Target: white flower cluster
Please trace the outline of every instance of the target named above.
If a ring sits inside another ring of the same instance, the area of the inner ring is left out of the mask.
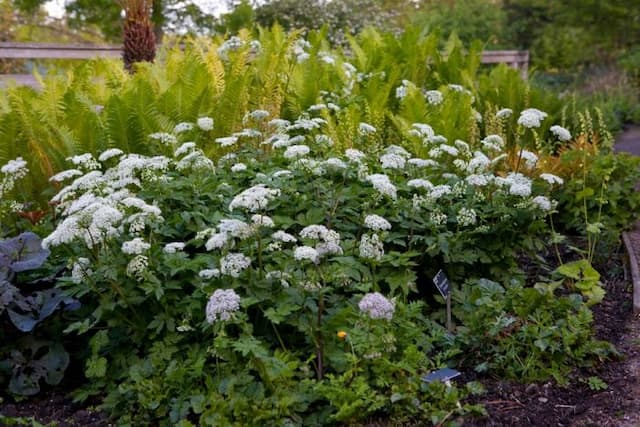
[[[2,175],[0,178],[0,203],[6,196],[6,194],[13,190],[17,181],[25,177],[28,173],[27,162],[21,157],[19,157],[14,160],[11,160],[0,168],[0,172]]]
[[[17,159],[11,160],[4,165],[0,168],[0,172],[6,175],[12,175],[16,179],[22,178],[27,175],[28,172],[27,163],[22,157],[18,157]]]
[[[468,226],[475,225],[477,220],[477,215],[474,209],[467,208],[463,206],[458,212],[457,217],[457,221],[460,226]]]
[[[238,136],[227,136],[229,137],[224,137],[216,138],[215,141],[216,143],[220,144],[221,147],[228,147],[236,144],[238,140]]]
[[[508,108],[504,108],[497,111],[496,116],[497,118],[501,119],[505,119],[509,118],[513,114],[513,110]]]
[[[219,57],[224,60],[229,60],[229,55],[228,57],[229,52],[233,52],[237,51],[243,47],[245,43],[242,39],[236,36],[232,36],[221,45],[217,50]]]
[[[303,261],[307,260],[317,264],[320,262],[320,256],[318,252],[315,248],[308,246],[300,246],[295,248],[294,255],[294,259],[298,261]]]
[[[361,300],[358,305],[361,312],[373,319],[379,319],[392,320],[395,310],[395,302],[388,299],[378,292],[366,294]]]
[[[123,242],[121,249],[124,254],[133,255],[138,255],[144,253],[150,249],[151,245],[140,238],[135,238],[131,240]]]
[[[113,148],[107,150],[100,154],[99,158],[97,159],[101,162],[105,162],[110,159],[115,157],[119,157],[123,155],[124,153],[123,151],[117,148]]]
[[[523,161],[524,159],[524,163],[526,167],[530,168],[534,168],[538,160],[538,156],[534,153],[527,150],[521,150],[520,156]]]
[[[293,159],[305,156],[310,153],[310,148],[306,145],[301,144],[299,145],[294,145],[287,147],[284,153],[284,157],[288,159]]]
[[[71,279],[75,284],[79,284],[85,281],[93,272],[90,268],[90,260],[83,257],[79,257],[73,264],[72,268]]]
[[[387,231],[391,229],[391,224],[384,217],[374,214],[370,214],[365,217],[364,223],[365,227],[375,231]]]
[[[362,151],[355,149],[349,149],[345,150],[345,155],[349,160],[349,161],[358,163],[362,161],[366,156]]]
[[[173,145],[177,143],[177,138],[172,134],[164,132],[155,132],[157,133],[150,134],[149,137],[150,138],[159,142],[164,145]]]
[[[307,52],[308,49],[311,49],[311,44],[307,41],[303,39],[296,40],[291,49],[292,52],[295,57],[298,63],[302,63],[306,61],[310,56]]]
[[[167,254],[175,254],[175,253],[183,251],[186,245],[184,242],[173,242],[166,244],[163,249],[163,252]]]
[[[367,123],[363,122],[362,121],[359,125],[359,133],[362,135],[367,135],[375,133],[377,131],[375,127]]]
[[[92,154],[88,153],[84,153],[84,154],[73,156],[66,159],[74,165],[87,170],[92,170],[99,169],[100,165],[96,159],[94,158]]]
[[[208,323],[212,324],[219,320],[222,321],[227,321],[231,319],[232,314],[240,309],[240,305],[241,297],[232,289],[217,289],[210,297],[206,307],[206,319]]]
[[[212,269],[205,269],[200,271],[199,273],[199,277],[206,280],[219,277],[220,275],[220,270],[216,268]]]
[[[522,111],[518,119],[517,123],[522,126],[528,128],[536,128],[540,127],[542,120],[547,117],[547,113],[534,108],[530,108]]]
[[[297,239],[292,235],[281,230],[278,230],[272,234],[272,238],[277,241],[285,243],[292,243],[297,241]]]
[[[564,181],[563,180],[563,179],[555,175],[548,173],[542,173],[539,177],[551,185],[556,184],[562,185]]]
[[[147,221],[162,222],[161,211],[156,207],[148,204],[135,196],[132,190],[141,187],[145,179],[151,180],[155,175],[167,169],[171,160],[161,156],[147,157],[132,154],[120,157],[118,163],[104,172],[93,170],[77,177],[73,182],[62,189],[51,201],[57,204],[62,220],[53,232],[43,240],[43,246],[47,247],[70,243],[77,239],[83,240],[88,247],[99,245],[107,239],[121,234],[125,223],[130,225],[131,233],[142,231]],[[77,175],[76,169],[69,172],[58,174],[60,179],[66,179]],[[89,157],[83,157],[78,163],[93,162]]]
[[[242,240],[250,237],[255,234],[255,228],[241,220],[235,219],[221,219],[218,228],[219,232],[216,233],[214,229],[207,229],[211,231],[210,236],[205,245],[206,250],[210,251],[216,249],[221,249],[229,242],[231,238],[238,238]]]
[[[258,122],[267,119],[270,115],[269,111],[258,109],[258,110],[254,110],[245,114],[242,121],[244,125],[245,124],[252,120]]]
[[[228,208],[232,211],[237,208],[243,208],[253,213],[266,208],[269,202],[280,195],[280,190],[276,189],[271,189],[262,184],[258,184],[243,191],[233,198]]]
[[[377,234],[373,234],[370,236],[364,233],[361,237],[359,248],[359,256],[363,259],[379,262],[384,255],[384,247],[382,242]]]
[[[209,131],[213,130],[214,126],[214,121],[212,118],[208,117],[199,117],[197,120],[197,126],[203,131]]]
[[[412,179],[408,181],[407,182],[407,186],[414,188],[424,189],[429,190],[433,188],[433,184],[429,181],[425,179],[417,178],[419,179]]]
[[[443,101],[443,93],[437,90],[430,90],[425,92],[425,96],[426,98],[428,103],[432,105],[438,105],[442,103]]]
[[[235,173],[236,173],[248,170],[246,164],[242,163],[236,163],[231,167],[231,171]]]
[[[316,259],[307,258],[317,263],[323,257],[329,255],[338,255],[343,253],[340,243],[341,237],[339,233],[333,230],[328,229],[322,225],[311,225],[302,229],[299,236],[304,239],[313,240],[317,241],[316,245],[314,249],[318,255]],[[306,250],[299,254],[311,253]]]
[[[484,148],[488,150],[499,152],[503,150],[505,144],[503,139],[501,136],[493,134],[494,135],[489,135],[484,138],[481,142]]]
[[[397,197],[397,188],[391,183],[390,179],[387,175],[381,174],[373,174],[367,176],[367,179],[380,194],[387,196],[395,200]]]
[[[74,177],[77,176],[83,175],[83,174],[80,170],[76,169],[68,169],[70,170],[65,170],[58,173],[52,176],[49,180],[49,181],[54,182],[62,182]]]
[[[139,281],[142,281],[146,272],[148,268],[149,260],[147,256],[141,255],[136,255],[128,264],[126,270],[126,274],[130,277],[134,278]]]
[[[431,159],[411,158],[406,162],[409,164],[416,167],[416,168],[420,168],[435,167],[439,165],[437,162]]]
[[[548,212],[552,210],[553,208],[553,204],[547,197],[543,196],[537,196],[532,199],[532,203],[536,206],[543,211]]]
[[[185,142],[179,147],[174,151],[174,157],[180,157],[184,155],[189,153],[195,149],[196,149],[196,145],[195,142]]]
[[[412,123],[412,129],[408,131],[409,134],[423,139],[427,141],[431,138],[435,136],[435,133],[433,129],[430,125],[421,123]]]
[[[400,100],[404,99],[407,95],[409,91],[410,87],[411,88],[415,89],[415,85],[411,82],[407,80],[402,80],[401,84],[402,85],[397,87],[395,92],[396,98]]]
[[[506,178],[502,180],[509,188],[509,193],[516,196],[527,197],[531,194],[532,188],[531,186],[532,184],[530,179],[520,173],[509,173]]]
[[[379,159],[383,169],[404,169],[406,164],[406,160],[403,156],[396,154],[392,153],[382,154]]]
[[[239,253],[230,253],[221,258],[220,263],[220,273],[223,275],[228,275],[235,278],[239,277],[240,273],[251,265],[251,259],[243,254]]]
[[[194,129],[194,125],[193,123],[185,122],[181,122],[174,126],[173,132],[174,134],[178,134],[186,132],[188,132]]]
[[[570,132],[565,128],[558,125],[553,125],[555,126],[551,126],[550,130],[558,139],[559,140],[564,142],[567,141],[571,140],[572,137]]]

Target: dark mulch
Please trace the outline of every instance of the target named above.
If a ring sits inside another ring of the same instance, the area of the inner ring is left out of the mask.
[[[25,418],[25,424],[16,424],[19,425],[31,425],[28,419],[32,418],[45,425],[50,424],[56,427],[97,427],[110,426],[105,415],[90,406],[74,403],[71,398],[67,396],[62,391],[49,391],[38,397],[21,402],[7,403],[0,403],[0,415],[10,418]],[[0,417],[0,425],[3,425],[2,417]],[[12,422],[12,425],[17,425]]]

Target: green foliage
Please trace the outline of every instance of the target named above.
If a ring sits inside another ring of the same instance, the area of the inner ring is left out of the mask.
[[[504,37],[507,33],[507,22],[504,10],[492,2],[484,0],[461,0],[452,2],[431,1],[421,7],[418,13],[413,16],[413,22],[421,26],[425,26],[431,29],[439,29],[446,37],[455,33],[466,44],[479,40],[492,47],[503,46],[508,40]]]
[[[591,376],[585,381],[589,387],[592,391],[602,391],[608,389],[608,384],[600,378],[595,376]]]
[[[369,27],[387,31],[396,30],[395,20],[396,14],[393,7],[385,7],[380,1],[372,0],[343,0],[339,2],[327,2],[320,0],[314,0],[302,2],[294,0],[273,0],[260,5],[255,8],[255,20],[257,24],[266,27],[270,27],[277,23],[287,30],[292,30],[296,29],[308,31],[326,28],[328,39],[333,45],[345,45],[349,35],[354,35]]]
[[[621,231],[626,228],[630,227],[637,217],[637,210],[640,205],[640,195],[634,190],[640,176],[638,169],[640,162],[636,157],[626,154],[607,154],[589,155],[585,150],[574,149],[564,152],[560,157],[560,161],[566,164],[575,164],[580,163],[582,167],[568,175],[564,190],[558,194],[558,216],[561,223],[570,230],[575,230],[583,234],[587,232],[597,232],[590,225],[597,225],[597,231],[606,240],[617,240]]]
[[[604,297],[605,292],[600,281],[600,275],[593,267],[587,259],[565,263],[559,266],[554,272],[568,283],[564,283],[567,288],[571,291],[579,291],[586,299],[587,305],[593,305],[601,302]]]
[[[457,338],[465,356],[461,362],[479,372],[488,372],[501,377],[526,381],[541,381],[551,376],[561,384],[567,384],[567,375],[575,366],[589,366],[605,360],[616,353],[609,342],[594,340],[591,331],[593,319],[592,313],[583,303],[582,297],[574,294],[566,295],[556,291],[558,284],[538,285],[535,289],[514,284],[504,287],[493,281],[481,280],[466,284],[459,298],[462,308],[458,314],[464,326],[459,327]]]

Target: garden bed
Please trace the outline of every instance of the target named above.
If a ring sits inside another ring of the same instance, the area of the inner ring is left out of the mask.
[[[488,392],[475,401],[486,406],[489,418],[466,422],[467,426],[544,425],[569,426],[585,426],[589,425],[606,426],[637,425],[638,418],[637,407],[638,364],[640,360],[639,336],[640,328],[632,313],[632,289],[629,280],[625,280],[622,261],[619,257],[602,268],[607,295],[601,303],[593,308],[597,337],[613,343],[621,354],[620,360],[608,362],[594,371],[581,371],[573,373],[570,386],[563,387],[554,382],[539,384],[522,384],[493,380],[482,380]],[[588,386],[590,377],[598,377],[608,385],[607,389],[593,390]]]

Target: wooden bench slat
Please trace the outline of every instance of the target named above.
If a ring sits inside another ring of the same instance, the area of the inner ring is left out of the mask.
[[[76,44],[44,43],[0,42],[0,59],[88,59],[101,57],[106,58],[118,58],[122,56],[122,46],[113,45]],[[529,51],[507,50],[509,51],[483,51],[481,57],[481,63],[488,64],[505,63],[521,72],[523,79],[527,77],[529,58]],[[12,75],[4,76],[0,75],[0,85],[4,86],[3,82],[7,80],[14,80],[20,84],[24,84],[36,87],[40,86],[32,75]]]

